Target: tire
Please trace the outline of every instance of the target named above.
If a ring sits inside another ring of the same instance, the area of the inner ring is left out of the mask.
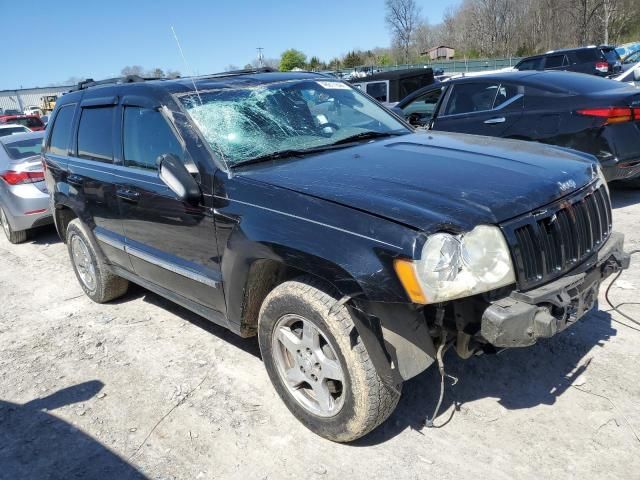
[[[6,236],[10,243],[14,244],[18,244],[23,243],[27,240],[27,230],[16,231],[12,230],[11,226],[9,222],[3,209],[0,207],[0,221],[3,230]]]
[[[334,308],[333,313],[329,313],[338,300],[336,294],[312,277],[305,277],[282,283],[267,296],[260,311],[258,330],[259,342],[263,360],[269,376],[278,394],[295,417],[314,433],[336,442],[350,442],[367,434],[387,419],[397,406],[400,395],[384,384],[379,377],[359,336],[353,334],[355,327],[350,311],[345,305]],[[311,361],[306,361],[305,353],[300,354],[298,346],[306,339],[306,331],[318,331],[319,342],[310,354]],[[331,396],[330,403],[315,401],[316,391],[327,392],[326,385]],[[320,375],[323,380],[314,379],[307,369]],[[340,369],[340,375],[335,374],[336,361]],[[331,380],[341,376],[343,381]]]
[[[129,284],[127,280],[113,274],[109,269],[92,235],[84,224],[78,219],[74,219],[68,225],[66,231],[66,241],[72,265],[79,283],[88,297],[97,303],[105,303],[120,297],[126,293]]]

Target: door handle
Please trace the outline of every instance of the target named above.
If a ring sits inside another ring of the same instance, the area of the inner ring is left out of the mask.
[[[76,187],[82,187],[83,183],[83,178],[80,176],[72,174],[67,177],[67,183]]]
[[[140,193],[136,191],[128,189],[118,189],[116,192],[117,197],[125,201],[132,203],[137,203],[140,197]]]
[[[498,124],[503,123],[507,120],[506,119],[505,117],[495,117],[484,121],[483,123],[486,124]]]

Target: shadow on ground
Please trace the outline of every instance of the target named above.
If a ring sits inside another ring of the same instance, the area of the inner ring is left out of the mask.
[[[454,421],[457,413],[454,409],[448,411],[453,405],[457,411],[462,405],[484,398],[493,398],[506,409],[513,410],[530,408],[539,405],[552,405],[588,367],[588,360],[584,356],[595,346],[602,346],[611,337],[617,335],[608,313],[598,311],[589,314],[573,326],[550,339],[543,340],[531,347],[505,350],[500,354],[475,357],[465,361],[458,358],[454,351],[449,351],[445,357],[446,372],[460,379],[454,387],[448,380],[441,412],[448,412],[435,421],[436,426],[441,425],[449,420]],[[434,365],[422,374],[405,383],[401,400],[394,414],[379,428],[352,445],[365,446],[378,444],[389,440],[408,428],[420,430],[424,427],[426,417],[431,416],[438,400],[440,380],[438,369]]]
[[[0,400],[0,479],[60,479],[79,478],[89,480],[111,478],[125,479],[138,478],[147,478],[134,467],[96,440],[70,424],[47,412],[61,407],[88,400],[98,393],[104,386],[102,382],[94,380],[63,389],[46,397],[36,399],[24,404],[12,403]]]
[[[610,185],[610,193],[612,205],[613,208],[621,208],[637,204],[640,204],[640,188],[627,186],[614,183]]]

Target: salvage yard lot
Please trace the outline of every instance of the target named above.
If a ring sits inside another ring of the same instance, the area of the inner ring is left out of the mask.
[[[230,478],[234,479],[349,478],[638,478],[640,459],[640,333],[613,321],[623,319],[606,305],[602,288],[600,300],[602,312],[592,313],[567,332],[532,347],[460,362],[451,351],[446,356],[447,371],[460,379],[457,385],[447,388],[443,411],[436,424],[448,423],[440,429],[423,429],[424,418],[432,413],[438,394],[438,373],[435,367],[406,383],[398,409],[382,427],[351,445],[337,445],[314,435],[295,420],[274,392],[260,359],[256,339],[242,339],[141,288],[133,287],[124,298],[107,305],[94,304],[84,295],[71,269],[66,249],[51,229],[46,229],[24,245],[12,245],[0,237],[0,478]],[[614,229],[626,234],[628,251],[640,248],[640,191],[613,189]],[[611,290],[614,303],[639,302],[640,256],[635,256],[630,267]],[[640,320],[640,305],[621,307],[630,315]]]

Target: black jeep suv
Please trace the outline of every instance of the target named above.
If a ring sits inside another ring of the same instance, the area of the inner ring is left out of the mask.
[[[294,415],[314,432],[336,441],[351,441],[369,432],[391,415],[399,399],[402,383],[441,359],[448,346],[465,358],[477,352],[530,345],[571,325],[595,305],[601,280],[628,265],[621,235],[612,232],[609,194],[596,161],[566,150],[525,142],[447,133],[418,133],[359,90],[342,82],[311,73],[242,72],[189,79],[82,84],[78,90],[63,96],[57,104],[42,152],[57,230],[67,244],[75,273],[87,296],[99,303],[124,295],[130,280],[166,297],[246,338],[257,334],[265,366],[277,392]]]
[[[622,62],[620,57],[613,46],[601,45],[603,46],[591,46],[551,51],[544,54],[527,57],[521,60],[514,68],[518,70],[559,70],[576,72],[608,77],[622,72]]]

